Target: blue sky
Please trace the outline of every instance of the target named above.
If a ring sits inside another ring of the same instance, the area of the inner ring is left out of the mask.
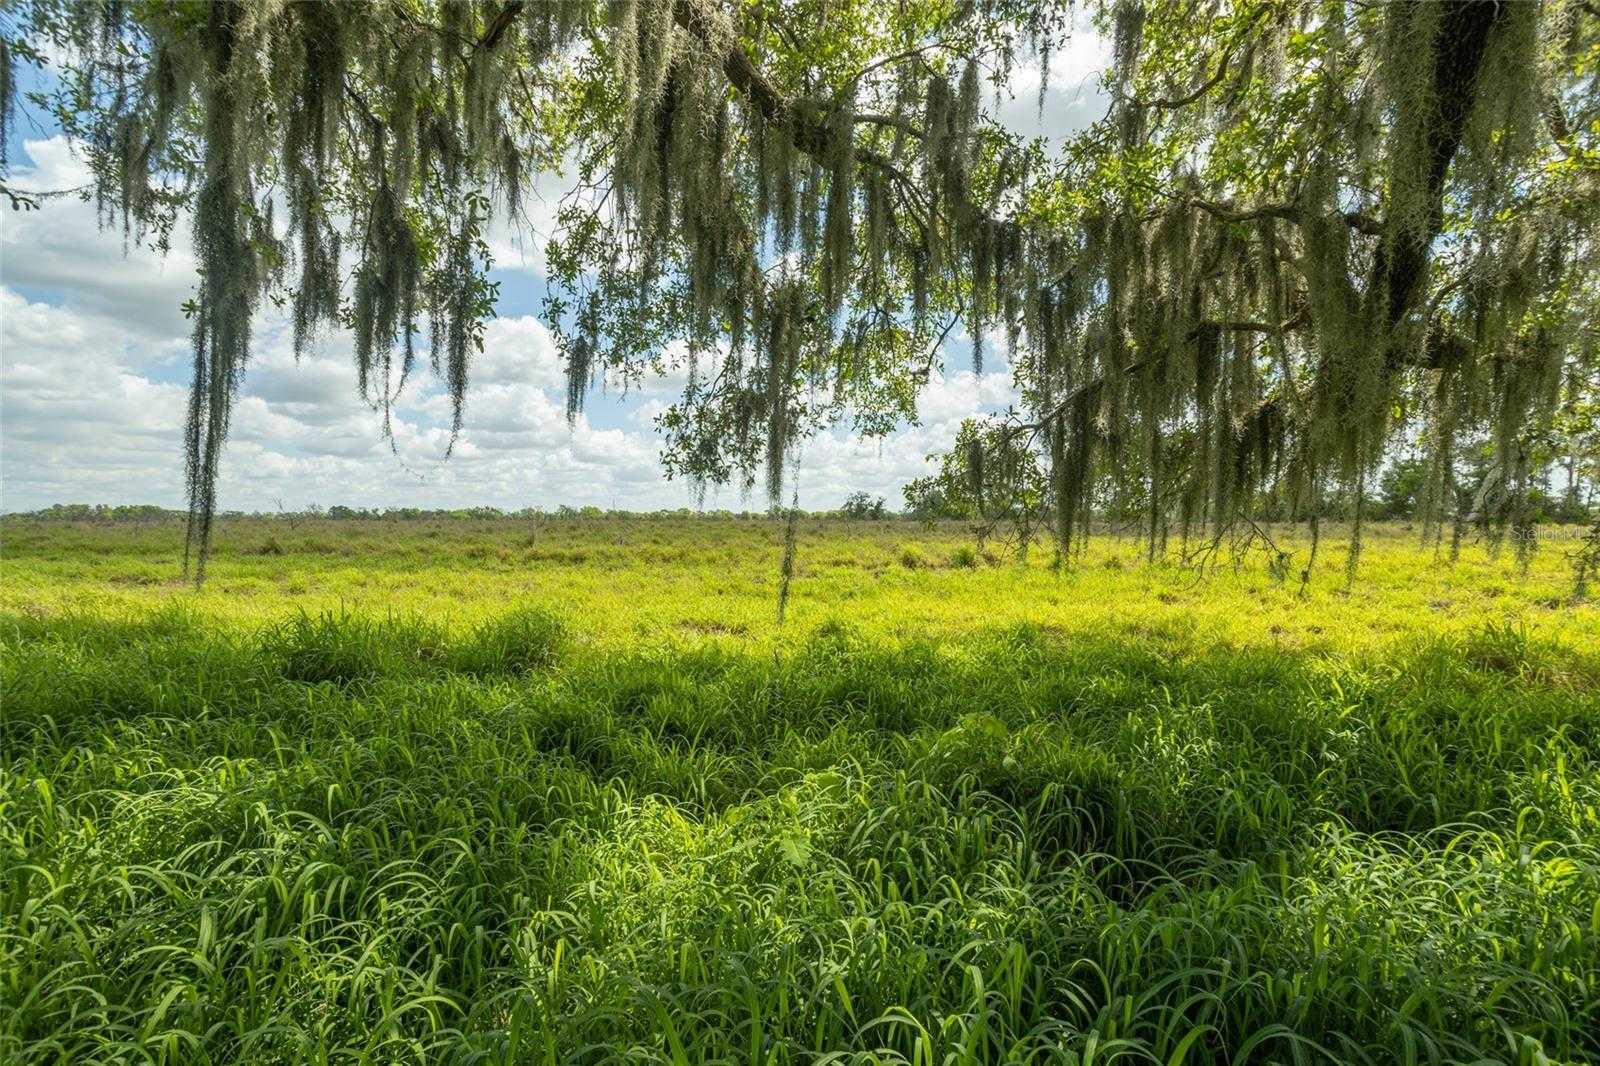
[[[471,375],[465,429],[447,462],[448,399],[426,373],[409,384],[396,412],[394,449],[380,436],[381,418],[357,397],[350,339],[334,332],[296,363],[284,317],[268,308],[258,315],[255,346],[223,462],[220,502],[225,509],[264,510],[322,505],[447,507],[483,504],[508,508],[586,504],[642,510],[695,505],[689,486],[664,478],[652,418],[682,388],[682,380],[659,379],[628,395],[594,393],[574,428],[564,417],[564,379],[548,332],[537,316],[543,291],[541,247],[563,182],[553,174],[538,185],[530,233],[500,232],[493,242],[502,297]],[[31,213],[5,212],[0,224],[0,511],[21,511],[67,502],[182,506],[181,436],[189,370],[187,328],[179,307],[192,295],[195,273],[186,229],[176,233],[168,256],[126,241],[120,229],[101,230],[92,204],[64,196]],[[921,398],[918,421],[882,439],[860,440],[839,429],[805,444],[798,483],[803,507],[834,507],[852,490],[884,495],[897,507],[903,483],[928,471],[925,455],[948,447],[961,418],[1005,406],[1013,397],[1009,369],[991,354],[980,377],[970,369],[970,341],[952,336],[943,374]],[[997,114],[1015,129],[1061,137],[1104,112],[1093,78],[1105,61],[1104,42],[1085,29],[1052,62],[1052,85],[1040,115],[1036,72],[1023,68]],[[65,139],[23,116],[17,124],[11,180],[20,189],[62,189],[85,185],[88,173]],[[765,508],[760,492],[747,501],[727,488],[707,495],[706,507]]]

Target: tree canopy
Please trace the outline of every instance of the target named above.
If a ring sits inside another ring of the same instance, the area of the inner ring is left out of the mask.
[[[1084,11],[1113,41],[1105,117],[1059,143],[1009,132],[986,105],[1024,61],[1048,71],[1075,14],[1063,0],[541,0],[375,0],[341,3],[19,0],[0,21],[0,113],[15,111],[19,63],[51,70],[35,99],[86,152],[103,220],[159,244],[187,216],[199,262],[187,444],[191,548],[203,576],[230,408],[251,354],[251,318],[267,298],[291,307],[298,345],[328,326],[353,331],[356,386],[384,414],[425,350],[463,421],[473,355],[496,297],[486,226],[516,218],[535,174],[559,168],[578,179],[550,245],[547,315],[567,368],[571,416],[601,372],[627,380],[688,364],[688,387],[660,420],[669,474],[780,490],[797,441],[840,418],[871,434],[910,417],[958,322],[980,366],[988,337],[1003,338],[1023,401],[988,437],[1045,459],[1060,547],[1069,553],[1099,485],[1141,500],[1153,553],[1170,524],[1213,530],[1265,502],[1314,515],[1331,485],[1364,492],[1400,423],[1422,425],[1429,460],[1421,511],[1435,527],[1453,500],[1453,449],[1460,434],[1487,430],[1495,461],[1474,509],[1514,528],[1523,521],[1541,433],[1592,405],[1597,388],[1595,223],[1600,206],[1600,9],[1591,0],[1410,2],[1214,0],[1091,2]],[[7,185],[14,208],[35,203]]]
[[[1027,449],[1005,425],[985,425],[975,418],[963,419],[950,450],[926,457],[939,465],[935,473],[909,481],[903,490],[907,513],[926,520],[959,519],[994,522],[1015,517],[1031,524],[1047,503],[1049,480],[1034,451]]]

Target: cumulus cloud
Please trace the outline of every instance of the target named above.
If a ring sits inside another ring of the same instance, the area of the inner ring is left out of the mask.
[[[109,324],[65,309],[28,301],[10,289],[0,289],[0,476],[0,497],[8,509],[67,499],[125,498],[128,485],[148,486],[150,496],[169,498],[181,487],[181,464],[172,464],[181,435],[185,389],[131,372],[123,364],[124,343]]]
[[[493,319],[486,325],[484,350],[471,364],[472,381],[478,384],[522,384],[540,388],[565,388],[565,376],[552,335],[547,327],[533,315]]]
[[[644,509],[692,504],[689,487],[664,479],[653,420],[679,392],[682,380],[653,380],[623,401],[597,396],[570,427],[564,412],[564,380],[548,330],[531,316],[491,322],[467,403],[465,425],[450,454],[450,398],[421,368],[391,409],[392,444],[381,437],[381,416],[357,392],[349,337],[328,335],[296,359],[285,322],[264,314],[256,327],[258,344],[235,410],[220,489],[225,508],[254,509],[336,502],[367,506],[554,505],[591,503]],[[126,336],[107,318],[66,300],[52,304],[0,287],[0,481],[5,509],[30,509],[56,502],[156,502],[174,507],[182,502],[181,437],[187,387],[168,367],[184,338]],[[924,472],[924,454],[946,447],[962,417],[1015,402],[1008,368],[993,358],[982,376],[965,367],[934,377],[920,397],[918,422],[882,439],[860,440],[839,428],[805,443],[800,486],[807,506],[828,506],[863,488],[898,501],[900,485]],[[738,505],[736,491],[711,492],[711,505]]]
[[[1099,79],[1111,62],[1111,41],[1097,31],[1085,15],[1074,20],[1072,35],[1049,58],[1048,73],[1041,57],[1027,57],[1016,65],[1006,92],[988,106],[994,118],[1009,129],[1027,136],[1041,136],[1056,142],[1105,115],[1108,102]],[[1045,90],[1041,100],[1041,83]]]
[[[168,360],[179,356],[187,329],[180,306],[193,295],[196,276],[186,225],[178,224],[172,236],[172,249],[165,255],[118,227],[102,228],[94,206],[77,192],[71,191],[46,201],[38,211],[9,212],[0,235],[0,256],[6,286],[56,294],[63,306],[114,323],[122,334],[148,341],[180,341],[163,349]],[[10,179],[18,188],[41,191],[86,190],[90,177],[86,165],[74,154],[65,136],[26,142],[25,149],[32,166],[16,166]]]

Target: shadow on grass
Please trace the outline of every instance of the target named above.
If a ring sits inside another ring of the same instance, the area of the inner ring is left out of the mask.
[[[521,609],[460,635],[405,617],[295,616],[256,632],[209,633],[197,617],[170,610],[138,620],[12,617],[0,620],[7,867],[0,890],[19,1005],[0,1020],[0,1050],[16,1060],[127,1055],[171,1039],[214,1060],[344,1054],[394,1060],[525,1061],[529,1046],[610,1048],[612,1056],[707,1059],[878,1050],[978,1063],[1106,1044],[1158,1061],[1297,1054],[1375,1061],[1408,1040],[1439,1058],[1518,1055],[1522,1039],[1571,1058],[1595,1052],[1592,990],[1600,972],[1589,922],[1599,906],[1596,664],[1516,629],[1411,645],[1382,662],[1019,627],[945,643],[878,643],[843,623],[826,624],[778,658],[705,642],[625,654],[587,646],[557,616]]]

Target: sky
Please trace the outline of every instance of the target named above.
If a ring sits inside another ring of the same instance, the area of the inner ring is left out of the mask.
[[[701,505],[690,485],[665,478],[653,418],[680,392],[682,379],[659,379],[624,395],[615,390],[592,393],[575,425],[566,423],[564,377],[550,334],[537,315],[544,288],[542,255],[549,211],[532,210],[533,233],[502,232],[494,241],[501,300],[470,374],[464,429],[448,460],[449,398],[429,373],[416,374],[395,408],[393,445],[381,435],[381,417],[358,397],[350,336],[329,331],[296,361],[285,315],[267,306],[254,321],[254,344],[222,462],[218,504],[225,510],[270,511],[333,506],[446,508],[484,505],[508,509],[588,505],[638,511]],[[60,503],[184,505],[182,434],[189,373],[189,331],[180,306],[195,293],[195,261],[181,227],[165,255],[98,224],[94,204],[69,196],[48,200],[41,210],[0,216],[0,512],[29,511]],[[1005,408],[1016,399],[1003,344],[988,342],[982,375],[972,371],[969,338],[951,335],[943,371],[921,394],[917,420],[884,437],[861,439],[840,428],[809,439],[802,447],[797,481],[802,508],[834,508],[853,491],[883,496],[897,509],[905,483],[934,469],[926,456],[948,449],[961,419]],[[1021,67],[994,114],[1023,133],[1063,137],[1105,113],[1095,77],[1105,64],[1106,42],[1082,26],[1051,62],[1050,86],[1040,111],[1037,68]],[[11,183],[19,189],[70,189],[87,184],[87,170],[66,139],[24,111],[15,130]],[[747,498],[732,487],[706,492],[705,508],[764,509],[768,502],[759,488]],[[535,191],[549,206],[564,192],[559,176],[549,175]]]

